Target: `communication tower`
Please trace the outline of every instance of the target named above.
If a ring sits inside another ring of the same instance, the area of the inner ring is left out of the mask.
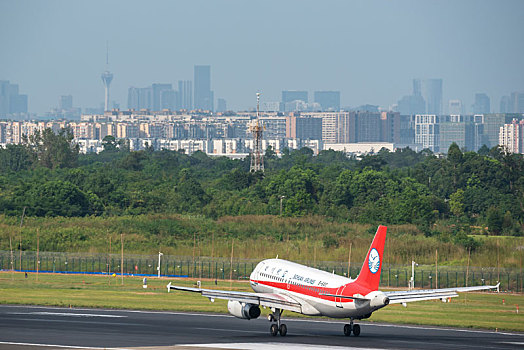
[[[105,98],[104,111],[108,111],[109,109],[109,89],[113,78],[113,74],[108,70],[108,45],[107,43],[106,58],[106,68],[105,72],[101,75],[101,78],[105,87]]]
[[[257,172],[259,171],[264,172],[264,165],[262,145],[263,133],[265,129],[265,125],[259,120],[259,107],[260,93],[257,93],[257,105],[256,118],[249,126],[249,131],[252,133],[254,142],[253,149],[251,156],[250,172]]]

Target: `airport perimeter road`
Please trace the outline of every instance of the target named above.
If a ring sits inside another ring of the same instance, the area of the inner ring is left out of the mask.
[[[191,349],[205,347],[210,348],[261,349],[299,349],[328,348],[349,347],[359,349],[499,349],[524,348],[524,334],[487,332],[487,331],[445,329],[433,327],[415,327],[395,325],[361,323],[362,331],[360,337],[347,337],[343,335],[343,323],[336,321],[289,319],[284,320],[288,327],[288,335],[284,337],[268,335],[270,323],[265,319],[247,321],[224,315],[197,314],[166,312],[127,311],[14,306],[2,305],[0,309],[0,349],[42,349],[76,347],[111,348],[134,348],[145,347],[159,349]]]

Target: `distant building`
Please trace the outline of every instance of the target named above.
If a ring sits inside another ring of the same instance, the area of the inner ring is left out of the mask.
[[[456,143],[460,149],[466,149],[466,128],[465,117],[462,115],[456,114],[454,115],[440,116],[439,131],[440,131],[439,146],[439,150],[444,153],[446,153],[452,143]]]
[[[340,91],[314,91],[314,101],[320,105],[322,111],[340,111]]]
[[[425,103],[425,114],[432,115],[442,115],[442,79],[413,79],[413,96],[420,96],[424,99]]]
[[[476,114],[481,114],[490,113],[490,99],[487,94],[483,93],[476,93],[475,96],[475,101],[473,107],[473,113]]]
[[[305,140],[322,140],[322,118],[316,117],[287,116],[286,119],[286,138],[298,139]]]
[[[174,96],[172,86],[172,84],[162,84],[156,83],[152,85],[152,107],[153,111],[159,111],[165,108],[173,109],[174,103]],[[164,93],[167,91],[169,93]]]
[[[130,87],[128,91],[128,109],[140,110],[144,109],[153,110],[153,90],[151,87],[141,88]]]
[[[501,125],[499,132],[499,145],[504,147],[507,152],[514,153],[520,153],[524,154],[524,120],[517,121],[517,119],[513,119],[512,123]]]
[[[281,108],[281,103],[279,102],[261,102],[260,106],[260,110],[266,112],[276,112],[281,110],[282,109],[283,111],[283,108]]]
[[[63,96],[60,96],[59,103],[59,109],[65,110],[74,108],[73,107],[73,99],[72,95],[67,95]]]
[[[483,115],[483,124],[485,139],[485,143],[487,147],[491,148],[497,146],[499,143],[499,136],[500,128],[505,124],[506,120],[506,114],[499,113],[497,114],[487,114]]]
[[[512,92],[510,95],[510,109],[507,113],[524,113],[524,93],[516,92]]]
[[[227,104],[225,99],[221,98],[220,97],[217,101],[217,107],[216,111],[219,112],[225,112],[227,109]]]
[[[428,149],[434,152],[439,152],[440,148],[440,138],[439,121],[439,117],[435,115],[415,115],[415,144],[419,145],[424,149]]]
[[[193,108],[193,92],[192,81],[188,80],[184,81],[178,81],[178,90],[176,106],[177,110],[181,109],[190,110]]]
[[[510,106],[510,97],[508,96],[502,96],[500,102],[499,113],[510,113],[512,112],[512,108]]]
[[[401,115],[408,115],[425,114],[425,102],[423,96],[410,95],[409,96],[405,96],[400,100],[398,102],[398,110]]]
[[[282,91],[282,103],[286,103],[296,101],[302,101],[306,103],[308,102],[308,92],[306,91],[299,91],[293,90],[291,91]]]
[[[19,88],[18,84],[12,84],[8,81],[0,81],[0,117],[11,117],[23,114],[27,114],[28,108],[28,96],[23,94],[19,94]]]
[[[448,111],[450,115],[463,115],[465,111],[461,100],[456,99],[454,100],[449,100],[448,107]]]
[[[209,65],[194,65],[194,108],[197,109],[212,111],[214,110],[214,94],[211,90],[211,76],[210,69],[211,69]]]
[[[291,90],[289,91],[282,91],[282,98],[281,111],[288,112],[299,111],[303,111],[307,109],[308,97],[308,91],[301,91]]]

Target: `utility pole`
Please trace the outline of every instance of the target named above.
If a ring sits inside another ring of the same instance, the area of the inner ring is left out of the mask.
[[[282,217],[283,201],[283,199],[286,197],[284,196],[280,196],[280,217]]]
[[[25,214],[26,208],[25,206],[24,206],[19,229],[19,267],[21,271],[22,269],[22,265],[21,261],[22,253],[22,228]]]
[[[39,256],[39,229],[37,229],[37,258],[36,260],[37,264],[36,268],[37,274],[36,279],[38,282],[39,270],[39,263],[40,265]]]
[[[14,265],[13,255],[12,242],[12,238],[10,233],[9,237],[10,249],[11,260],[10,262],[11,266],[10,268],[12,273],[11,274],[12,279],[13,279]]]
[[[351,258],[352,242],[350,242],[350,245],[348,257],[348,270],[347,277],[350,278],[350,270]]]
[[[158,258],[158,264],[157,268],[158,272],[158,278],[162,277],[161,276],[161,256],[164,254],[160,252],[159,251]]]
[[[233,263],[234,245],[234,237],[232,240],[231,252],[230,263],[230,289],[232,289],[232,283],[233,267]]]
[[[438,289],[438,280],[439,282],[438,277],[438,249],[436,249],[435,262],[436,269],[435,273],[436,271],[435,278],[435,288]]]
[[[418,265],[413,259],[412,262],[412,272],[411,276],[409,289],[411,290],[414,289],[415,285],[414,274],[414,270],[415,266],[419,266]]]
[[[121,283],[123,286],[123,267],[124,263],[123,258],[123,250],[124,252],[123,243],[123,235],[121,232]]]

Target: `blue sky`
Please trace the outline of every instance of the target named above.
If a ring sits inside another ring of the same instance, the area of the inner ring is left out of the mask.
[[[524,91],[524,30],[522,25],[524,0],[403,1],[384,0],[352,1],[267,0],[258,2],[243,0],[142,1],[52,1],[0,0],[0,79],[19,84],[21,92],[29,95],[29,112],[42,113],[57,105],[59,95],[72,94],[77,107],[97,106],[103,102],[103,87],[100,77],[105,68],[106,40],[110,45],[110,69],[114,74],[112,98],[127,108],[127,90],[130,86],[143,87],[155,82],[172,83],[182,79],[192,79],[194,64],[212,65],[212,86],[216,98],[225,98],[232,109],[244,109],[254,106],[256,90],[263,91],[262,101],[278,101],[282,90],[309,90],[311,99],[314,90],[341,90],[342,106],[356,106],[368,103],[387,107],[411,91],[413,78],[442,78],[444,82],[444,104],[449,99],[461,99],[469,109],[476,92],[486,92],[491,98],[492,109],[498,110],[500,97],[514,91]]]

